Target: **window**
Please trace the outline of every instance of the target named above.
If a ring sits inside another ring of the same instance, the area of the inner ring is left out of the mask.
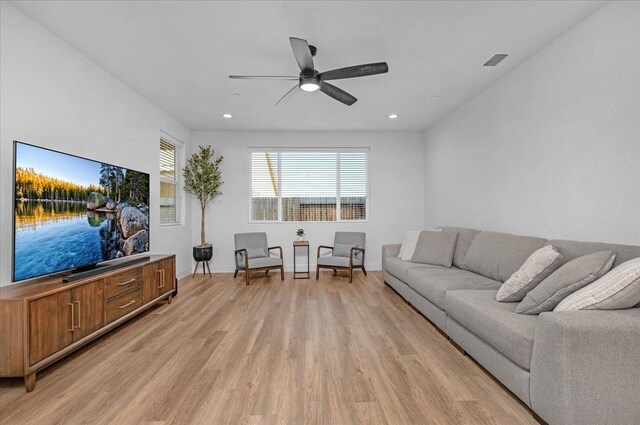
[[[265,150],[251,149],[250,153],[251,171],[250,220],[259,222],[268,221],[364,221],[368,219],[368,150]]]
[[[164,139],[160,139],[160,225],[173,225],[182,224],[183,204],[182,171],[182,145],[178,142],[170,142]]]

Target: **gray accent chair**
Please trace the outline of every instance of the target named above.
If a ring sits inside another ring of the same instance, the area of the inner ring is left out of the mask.
[[[267,275],[271,269],[280,269],[281,276],[281,280],[284,280],[283,258],[283,249],[279,246],[269,247],[266,233],[262,232],[255,232],[251,233],[240,233],[234,235],[235,245],[235,261],[236,267],[234,277],[235,278],[240,270],[245,272],[245,283],[249,286],[250,272],[264,271]],[[279,249],[279,257],[272,257],[270,251]]]
[[[349,271],[349,283],[352,283],[353,277],[353,269],[361,268],[365,275],[367,274],[364,264],[365,256],[365,246],[366,234],[362,232],[336,232],[334,238],[334,246],[326,246],[322,245],[318,247],[316,266],[316,280],[318,280],[320,268],[326,268],[333,269],[335,274],[339,270]],[[321,249],[326,249],[331,250],[331,255],[325,255],[321,256]],[[351,246],[349,250],[344,252],[340,249],[336,249],[337,246]]]

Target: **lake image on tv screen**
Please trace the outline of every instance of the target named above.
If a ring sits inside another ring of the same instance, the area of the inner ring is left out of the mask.
[[[149,247],[149,174],[143,173],[16,142],[15,203],[14,282],[147,251]]]

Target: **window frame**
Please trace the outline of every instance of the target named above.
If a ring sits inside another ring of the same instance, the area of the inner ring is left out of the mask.
[[[297,148],[267,147],[251,147],[247,149],[247,158],[246,162],[248,170],[248,192],[246,209],[248,212],[248,224],[256,224],[260,225],[269,224],[293,224],[302,225],[305,223],[322,223],[329,224],[344,223],[363,224],[370,223],[371,218],[370,201],[370,148],[366,147],[356,148],[357,147],[323,148]],[[365,198],[366,218],[362,220],[347,220],[337,219],[333,221],[286,221],[282,220],[282,190],[278,191],[278,220],[251,220],[251,207],[253,175],[252,172],[252,154],[257,152],[259,153],[269,152],[278,153],[278,184],[281,190],[281,179],[282,170],[280,153],[295,153],[316,152],[335,153],[337,158],[336,181],[336,217],[341,217],[340,170],[340,166],[339,153],[364,153],[366,166]]]
[[[167,133],[161,132],[158,147],[160,152],[160,145],[163,141],[175,147],[175,179],[171,180],[162,176],[160,168],[160,158],[158,166],[158,204],[160,209],[161,192],[160,188],[162,183],[175,185],[176,220],[171,222],[163,222],[160,210],[158,211],[159,223],[160,227],[173,227],[185,225],[185,213],[186,207],[184,186],[182,172],[185,160],[185,153],[184,144]]]

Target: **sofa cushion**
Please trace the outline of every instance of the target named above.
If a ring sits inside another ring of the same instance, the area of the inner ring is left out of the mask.
[[[551,245],[547,245],[533,253],[517,271],[502,285],[497,294],[497,301],[504,302],[520,302],[526,295],[529,292],[561,266],[563,259],[562,255]]]
[[[447,315],[515,363],[525,369],[529,371],[533,346],[536,325],[538,316],[522,315],[515,313],[516,303],[501,303],[495,300],[497,290],[462,290],[446,292],[446,307]]]
[[[386,271],[395,277],[399,279],[405,283],[407,283],[408,275],[409,271],[413,269],[418,269],[439,268],[444,269],[443,267],[439,266],[423,264],[408,262],[410,261],[404,261],[400,258],[396,257],[390,257],[385,259],[385,267]]]
[[[432,303],[444,310],[445,308],[445,292],[460,289],[498,289],[501,283],[471,272],[455,268],[450,268],[438,267],[440,268],[420,269],[415,269],[409,270],[407,284],[413,289]]]
[[[432,232],[434,231],[424,231],[420,233],[416,247],[413,255],[411,261],[415,263],[438,265],[446,267],[451,267],[458,234],[456,232],[442,231]]]
[[[566,263],[526,295],[516,308],[516,312],[522,314],[537,314],[547,311],[551,311],[567,296],[600,278],[610,270],[617,255],[611,251],[603,251],[582,256]]]
[[[405,237],[404,241],[402,243],[398,257],[405,261],[411,261],[413,255],[416,248],[419,237],[422,231],[418,230],[414,230],[412,231],[407,231]],[[427,231],[442,231],[439,229],[433,229],[431,230],[424,230]]]
[[[464,258],[461,268],[477,273],[492,279],[504,282],[520,268],[532,253],[546,245],[547,241],[541,238],[523,236],[494,232],[482,232],[475,237]]]
[[[609,272],[599,279],[565,298],[553,311],[601,310],[614,310],[630,308],[640,304],[640,258],[636,258],[620,265]]]
[[[443,226],[438,228],[444,231],[458,232],[458,237],[454,254],[453,262],[453,266],[460,267],[464,259],[465,255],[474,239],[481,231],[476,229],[457,227],[449,227]]]

